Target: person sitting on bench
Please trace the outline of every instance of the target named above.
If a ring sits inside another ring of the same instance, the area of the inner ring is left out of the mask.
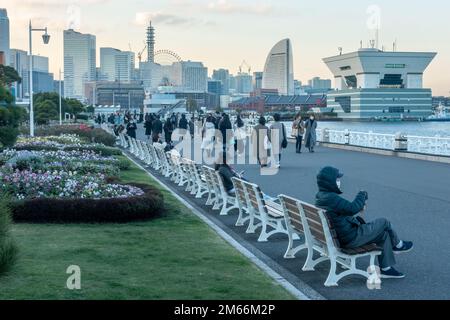
[[[392,268],[396,264],[394,254],[403,253],[411,251],[413,247],[413,243],[409,241],[403,241],[399,239],[390,222],[386,219],[382,218],[366,223],[361,217],[356,215],[364,210],[368,196],[367,191],[360,191],[352,203],[340,196],[342,194],[340,180],[343,176],[338,169],[331,167],[325,167],[317,174],[317,182],[319,190],[316,196],[316,206],[325,210],[328,218],[330,219],[338,237],[341,247],[346,248],[357,248],[369,244],[375,243],[382,250],[382,254],[378,257],[380,269],[380,278],[405,278],[404,274]]]
[[[215,161],[214,169],[219,172],[223,182],[223,184],[228,194],[234,194],[235,192],[234,187],[232,182],[232,178],[235,177],[242,179],[243,172],[239,173],[236,172],[233,168],[228,165],[226,161],[226,154],[221,152],[217,158],[216,163]]]

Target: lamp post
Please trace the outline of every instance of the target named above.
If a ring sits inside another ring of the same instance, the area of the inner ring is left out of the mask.
[[[59,124],[62,125],[62,88],[61,75],[65,73],[60,70],[62,69],[59,69]]]
[[[30,19],[29,26],[29,53],[30,57],[29,68],[29,81],[30,85],[29,85],[30,107],[30,136],[34,137],[34,121],[33,98],[33,65],[32,42],[32,32],[35,31],[45,32],[42,36],[42,37],[44,44],[48,44],[50,39],[50,35],[47,32],[47,28],[39,29],[33,29],[31,24],[31,20]]]

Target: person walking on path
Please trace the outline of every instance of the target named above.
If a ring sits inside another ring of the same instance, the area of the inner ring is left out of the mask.
[[[152,142],[156,142],[160,140],[160,136],[162,133],[163,126],[159,115],[157,115],[155,120],[152,123]]]
[[[296,153],[301,153],[303,135],[305,131],[304,123],[303,122],[300,114],[298,114],[295,119],[293,123],[292,130],[292,134],[291,134],[296,140]]]
[[[150,139],[152,135],[152,117],[147,115],[146,118],[145,123],[144,121],[145,135],[146,135],[148,139]]]
[[[186,116],[184,113],[181,115],[181,119],[179,120],[178,127],[179,129],[183,129],[188,130],[188,122],[186,118]]]
[[[237,151],[238,155],[240,155],[244,153],[245,149],[245,145],[246,135],[244,123],[240,115],[238,115],[235,124],[234,134],[235,140],[235,151]]]
[[[266,123],[265,117],[261,115],[258,121],[258,125],[254,126],[252,134],[253,158],[255,155],[261,168],[267,167],[268,151],[270,148],[270,143],[269,128],[265,125]]]
[[[359,192],[353,202],[348,201],[342,197],[341,179],[343,175],[338,169],[331,167],[325,167],[317,174],[317,183],[319,190],[316,196],[316,206],[326,210],[326,214],[334,227],[341,247],[351,249],[374,243],[381,248],[382,253],[378,258],[381,273],[380,278],[404,278],[405,275],[394,269],[395,261],[394,254],[404,253],[412,250],[413,246],[413,242],[400,240],[389,221],[383,218],[377,219],[367,224],[360,216],[356,216],[364,210],[368,199],[368,194],[365,190]]]
[[[130,120],[127,125],[126,128],[126,132],[128,136],[135,139],[136,138],[136,134],[137,126],[134,120]]]
[[[212,115],[208,115],[202,129],[202,135],[203,141],[202,139],[201,149],[206,151],[207,157],[211,157],[211,154],[214,147],[215,130],[214,119]]]
[[[272,155],[274,158],[276,164],[276,168],[280,168],[281,157],[282,149],[287,147],[287,139],[286,132],[284,124],[280,122],[280,114],[276,113],[273,117],[274,117],[274,122],[271,126],[270,130],[270,134],[272,145]],[[275,139],[278,139],[278,146],[274,147],[273,142],[274,144]]]
[[[233,130],[231,122],[229,117],[228,114],[223,114],[222,118],[219,123],[219,130],[221,133],[219,138],[222,142],[223,147],[223,151],[227,154],[227,146],[231,145],[233,142]]]
[[[314,152],[314,148],[316,143],[316,136],[317,122],[314,115],[311,115],[309,119],[306,121],[305,126],[305,147],[308,148],[309,152]]]
[[[165,142],[169,144],[172,140],[171,141],[172,134],[174,130],[174,128],[172,120],[169,117],[164,123],[164,127],[163,125],[164,132]]]

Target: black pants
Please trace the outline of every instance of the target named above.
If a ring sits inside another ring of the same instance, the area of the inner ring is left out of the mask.
[[[301,136],[296,136],[296,152],[301,152],[302,144],[302,140],[303,136],[299,135]]]

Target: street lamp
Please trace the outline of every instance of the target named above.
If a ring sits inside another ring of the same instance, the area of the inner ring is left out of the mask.
[[[59,124],[62,125],[62,96],[62,89],[61,74],[63,74],[65,73],[60,70],[62,69],[59,69]]]
[[[30,19],[29,26],[29,53],[30,57],[29,70],[29,80],[30,86],[29,90],[30,102],[30,136],[34,137],[34,121],[33,98],[33,65],[32,42],[32,32],[35,31],[45,32],[42,36],[42,37],[44,44],[48,44],[50,39],[50,35],[47,32],[47,28],[41,29],[33,29],[31,24],[31,20]]]

